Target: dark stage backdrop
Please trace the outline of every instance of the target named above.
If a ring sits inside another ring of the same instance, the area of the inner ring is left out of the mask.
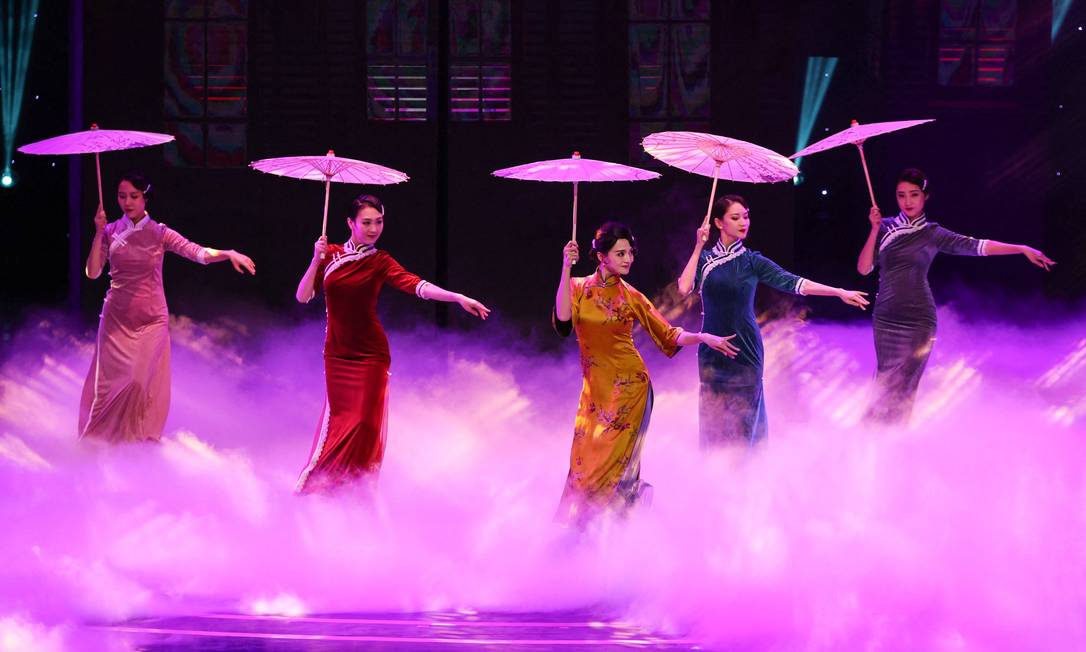
[[[704,209],[710,181],[646,161],[637,145],[642,135],[666,128],[708,131],[753,141],[786,154],[794,152],[808,56],[839,58],[811,139],[845,127],[852,117],[864,122],[931,117],[935,123],[870,142],[866,149],[878,200],[885,214],[894,213],[893,178],[903,166],[919,166],[934,179],[929,217],[966,234],[1039,245],[1062,264],[1047,278],[1017,257],[998,260],[939,260],[932,275],[938,298],[963,285],[982,296],[1080,298],[1086,289],[1082,138],[1086,109],[1082,3],[1073,3],[1061,32],[1053,40],[1051,0],[985,3],[940,0],[851,2],[569,1],[245,0],[42,3],[28,84],[28,104],[17,135],[20,144],[66,131],[74,114],[85,125],[176,132],[178,146],[110,154],[102,160],[110,219],[120,216],[111,198],[118,174],[128,167],[143,167],[156,182],[151,214],[203,245],[242,250],[257,260],[258,277],[241,278],[224,263],[205,269],[180,260],[167,261],[167,291],[173,312],[204,318],[256,308],[270,320],[319,315],[320,305],[296,306],[293,291],[319,232],[323,185],[262,175],[244,167],[257,158],[326,152],[377,162],[408,172],[410,183],[375,189],[389,207],[382,246],[414,272],[485,301],[501,321],[523,332],[546,330],[570,215],[570,186],[490,178],[493,169],[572,153],[657,168],[664,178],[644,184],[582,184],[580,245],[587,250],[591,228],[607,218],[628,221],[639,237],[640,255],[630,281],[666,303]],[[107,280],[69,282],[69,242],[82,261],[92,232],[94,159],[52,160],[16,155],[17,185],[0,193],[6,230],[4,321],[8,331],[31,306],[68,305],[89,321],[99,308]],[[855,150],[841,149],[805,159],[803,183],[755,187],[722,182],[720,191],[745,193],[752,202],[752,246],[798,273],[826,283],[874,290],[853,268],[866,232],[867,195]],[[392,324],[433,323],[436,308],[389,290],[381,310]],[[337,185],[332,190],[330,237],[345,239],[344,211],[360,187]],[[850,317],[835,301],[809,302],[818,318]],[[438,100],[445,82],[451,84],[455,120],[445,120]],[[68,193],[68,165],[82,166],[75,193]],[[69,202],[75,202],[80,229],[68,232]],[[968,25],[997,25],[1001,31],[970,32]],[[458,328],[468,322],[455,308],[449,322]],[[1004,12],[981,15],[981,4]]]

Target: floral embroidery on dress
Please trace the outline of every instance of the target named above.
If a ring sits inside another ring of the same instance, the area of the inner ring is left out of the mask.
[[[582,522],[593,514],[612,506],[621,511],[636,502],[636,495],[627,495],[639,487],[639,460],[651,406],[651,387],[648,373],[633,341],[632,334],[635,323],[641,323],[651,334],[655,343],[669,356],[679,350],[674,341],[682,330],[670,327],[645,297],[615,275],[605,280],[598,275],[572,280],[572,325],[577,337],[584,383],[575,422],[569,473],[557,519],[567,522]]]

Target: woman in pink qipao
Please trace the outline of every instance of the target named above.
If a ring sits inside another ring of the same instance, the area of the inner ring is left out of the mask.
[[[110,286],[103,304],[94,354],[83,389],[79,420],[79,436],[113,442],[156,441],[161,437],[170,404],[170,346],[167,306],[163,289],[162,268],[164,253],[168,251],[202,264],[229,260],[238,272],[255,273],[255,265],[249,257],[232,250],[220,250],[198,245],[147,215],[146,207],[151,185],[141,172],[129,172],[121,177],[117,193],[118,203],[125,215],[108,225],[104,208],[100,205],[94,219],[95,234],[85,269],[88,278],[97,279],[109,262]]]

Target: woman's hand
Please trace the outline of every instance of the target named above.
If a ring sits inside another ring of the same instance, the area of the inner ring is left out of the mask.
[[[314,244],[313,260],[323,260],[325,257],[328,245],[328,241],[327,236],[321,236]]]
[[[247,256],[233,250],[224,252],[228,259],[236,270],[240,273],[246,271],[255,276],[255,263]]]
[[[97,209],[94,219],[95,231],[95,235],[102,233],[108,222],[107,216],[102,205],[100,204]]]
[[[577,243],[572,240],[566,244],[563,250],[563,268],[571,268],[579,259],[579,249]]]
[[[873,229],[877,229],[881,226],[881,222],[882,218],[881,212],[878,207],[872,206],[869,212],[868,218],[871,225]]]
[[[735,334],[725,337],[718,336],[703,332],[700,338],[704,344],[730,358],[735,358],[740,349],[731,343],[731,340],[737,336]]]
[[[1050,266],[1057,264],[1040,251],[1029,247],[1023,246],[1022,253],[1031,263],[1047,271],[1050,271]]]
[[[858,307],[864,309],[869,305],[869,301],[866,298],[867,292],[839,289],[838,290],[837,297],[846,304]]]
[[[710,229],[709,225],[707,224],[697,229],[696,235],[695,248],[701,248],[708,241]]]
[[[479,317],[484,320],[488,317],[490,310],[478,301],[461,294],[457,301],[462,308],[469,313]]]

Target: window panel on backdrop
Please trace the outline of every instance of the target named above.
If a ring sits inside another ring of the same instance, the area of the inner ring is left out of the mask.
[[[163,105],[167,130],[178,139],[163,150],[170,165],[186,167],[240,167],[246,164],[247,96],[247,0],[166,0],[164,31],[164,92]]]
[[[630,157],[633,162],[655,165],[655,159],[646,156],[639,145],[644,136],[660,131],[669,130],[708,131],[710,114],[711,5],[709,0],[628,0],[628,60]]]
[[[512,46],[510,4],[508,0],[458,0],[450,3],[450,103],[451,119],[459,121],[511,121],[511,60]]]
[[[366,4],[367,118],[379,121],[423,121],[427,119],[429,104],[429,80],[427,54],[428,42],[428,0],[368,0]]]
[[[1017,3],[1013,0],[942,0],[940,10],[939,48],[937,79],[940,86],[1013,86],[1013,60]]]
[[[432,117],[433,105],[429,49],[431,45],[429,31],[431,6],[427,0],[368,0],[366,7],[367,83],[367,118],[381,121],[423,121]],[[459,121],[507,121],[511,119],[512,36],[510,0],[451,0],[449,7],[449,86],[451,119]]]

